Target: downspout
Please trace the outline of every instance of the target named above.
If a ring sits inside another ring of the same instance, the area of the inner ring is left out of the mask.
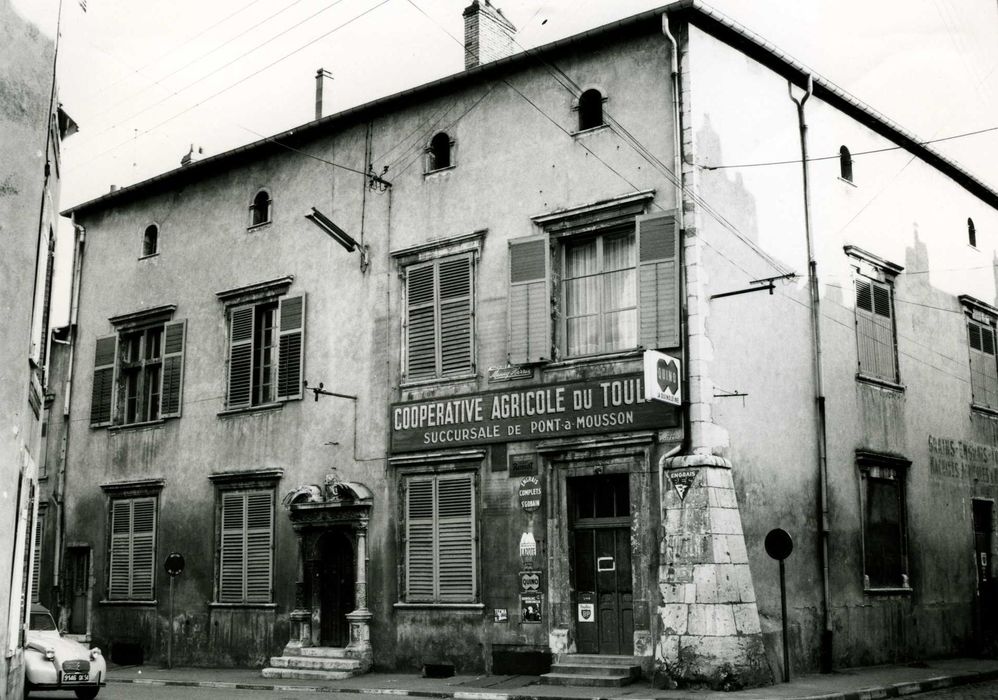
[[[788,82],[788,94],[797,107],[801,148],[804,218],[807,248],[814,379],[815,390],[818,469],[819,473],[820,563],[822,571],[822,616],[823,624],[819,662],[821,673],[832,672],[832,649],[833,635],[830,612],[828,476],[827,469],[827,438],[820,321],[820,297],[812,225],[805,104],[813,92],[813,77],[808,73],[805,93],[801,99],[794,98],[792,82]]]

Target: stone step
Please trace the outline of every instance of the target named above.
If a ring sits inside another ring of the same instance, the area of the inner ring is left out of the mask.
[[[283,668],[263,668],[262,673],[263,678],[282,679],[317,680],[343,680],[353,677],[355,674],[349,671],[332,671],[301,669]]]
[[[573,673],[559,673],[553,672],[540,676],[541,683],[548,685],[594,687],[619,687],[627,685],[634,681],[634,677],[628,674],[623,674],[614,676],[596,675],[585,675]]]
[[[299,656],[329,658],[349,658],[346,648],[322,647],[301,647]]]
[[[305,670],[346,671],[353,672],[360,668],[361,662],[355,659],[322,657],[292,656],[271,657],[270,662],[271,667],[280,668],[287,668]]]
[[[635,677],[640,676],[641,668],[637,666],[590,664],[570,663],[559,662],[551,666],[551,672],[561,674],[593,675],[594,676],[614,676],[629,675]]]
[[[559,657],[559,662],[575,665],[585,664],[586,665],[604,665],[641,666],[642,657],[626,655],[572,654],[566,654]]]

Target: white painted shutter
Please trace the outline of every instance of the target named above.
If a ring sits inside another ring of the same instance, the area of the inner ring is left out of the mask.
[[[226,407],[230,409],[247,407],[251,404],[252,390],[252,348],[255,307],[251,305],[232,308],[230,315],[229,354],[228,381]]]
[[[280,301],[279,320],[280,326],[279,337],[277,400],[301,399],[303,395],[303,375],[305,320],[305,295],[283,298]]]
[[[186,343],[186,321],[181,321],[166,324],[164,330],[163,365],[163,374],[161,398],[161,418],[180,417],[182,405],[182,390],[184,366],[184,350]]]
[[[246,586],[245,600],[249,603],[269,603],[272,599],[271,590],[273,558],[272,544],[273,528],[273,497],[270,491],[246,493],[246,572],[245,576]]]
[[[40,600],[40,588],[42,553],[42,548],[45,518],[39,514],[36,520],[34,540],[33,539],[32,558],[31,602],[37,604]]]
[[[677,347],[681,345],[680,291],[680,239],[676,218],[673,213],[638,216],[636,225],[637,235],[639,287],[639,341],[642,346],[649,349]]]
[[[468,255],[440,260],[437,265],[438,277],[440,355],[440,375],[469,373],[474,370],[473,351],[473,302],[472,259]]]
[[[524,364],[551,360],[552,339],[551,335],[550,274],[548,236],[543,234],[509,241],[509,338],[508,359],[511,364]]]
[[[406,327],[406,380],[415,380],[435,377],[437,372],[437,352],[435,275],[434,263],[429,263],[411,266],[406,270],[406,294],[407,304]]]
[[[219,602],[228,603],[243,603],[244,587],[245,555],[244,539],[245,535],[245,493],[222,493],[221,516],[221,548],[219,560]]]
[[[112,500],[111,511],[111,538],[108,589],[108,598],[112,600],[128,600],[130,593],[131,500]]]
[[[896,356],[891,288],[888,284],[859,277],[856,281],[856,320],[858,349],[860,370],[866,374],[891,381],[897,381]]]
[[[156,503],[155,498],[140,498],[132,500],[132,581],[130,598],[138,600],[154,600],[154,566]]]
[[[108,336],[97,339],[96,344],[93,379],[90,422],[92,427],[104,426],[112,424],[112,413],[114,388],[117,336]]]
[[[998,408],[998,369],[996,362],[995,331],[991,326],[980,324],[974,321],[968,321],[971,374],[972,399],[975,404],[992,408]]]
[[[440,476],[437,482],[438,588],[440,602],[462,602],[473,601],[475,597],[474,485],[472,474]]]
[[[434,481],[433,477],[413,477],[407,480],[406,497],[406,598],[407,602],[433,601],[435,597],[435,554]]]

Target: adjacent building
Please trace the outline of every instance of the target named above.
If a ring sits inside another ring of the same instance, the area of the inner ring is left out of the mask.
[[[574,653],[632,656],[644,672],[727,687],[771,682],[783,664],[777,567],[762,545],[771,528],[786,529],[795,545],[787,562],[791,664],[798,670],[956,653],[973,648],[987,631],[998,445],[998,374],[995,363],[997,192],[896,125],[704,4],[684,1],[513,56],[512,23],[486,1],[465,9],[467,67],[460,73],[178,168],[69,209],[87,244],[79,248],[78,309],[65,481],[64,571],[92,571],[70,623],[119,657],[161,659],[168,648],[174,663],[266,666],[273,676],[318,655],[328,673],[442,664],[479,672],[567,665]],[[682,405],[645,398],[652,381]]]
[[[61,139],[75,131],[75,125],[58,103],[54,79],[55,43],[7,1],[0,2],[0,42],[5,46],[0,64],[0,132],[0,157],[5,165],[0,180],[0,233],[5,245],[0,261],[0,308],[5,322],[0,340],[0,466],[0,618],[0,696],[19,696],[23,680],[22,658],[23,630],[30,602],[38,597],[37,581],[30,576],[40,560],[40,549],[34,546],[44,529],[46,506],[39,492],[39,467],[44,461],[42,435],[46,407],[49,321],[55,238],[58,219]]]

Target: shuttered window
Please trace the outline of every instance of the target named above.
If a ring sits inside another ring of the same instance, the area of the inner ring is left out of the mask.
[[[256,491],[226,491],[221,493],[218,586],[218,603],[272,603],[273,543],[273,490]]]
[[[178,321],[137,329],[130,329],[115,335],[97,339],[95,353],[90,422],[93,427],[133,424],[180,416],[182,406],[186,321]]]
[[[111,500],[111,526],[108,586],[108,600],[152,600],[154,596],[154,568],[157,512],[155,496]]]
[[[405,376],[408,381],[414,381],[466,374],[474,371],[473,304],[473,263],[471,255],[459,255],[412,265],[406,268]]]
[[[36,603],[40,602],[40,584],[41,576],[42,546],[44,538],[44,529],[45,519],[43,515],[39,514],[37,518],[32,550],[32,576],[30,589],[31,593],[31,602]]]
[[[229,352],[226,406],[229,410],[300,398],[303,394],[304,337],[305,331],[305,295],[232,307],[229,312]]]
[[[548,234],[513,240],[509,244],[509,360],[512,365],[550,361],[554,345],[560,357],[574,357],[639,348],[673,348],[681,345],[680,290],[680,236],[675,214],[669,213],[628,217],[601,229],[588,223],[573,226],[554,224],[562,236],[549,239]],[[557,338],[552,338],[552,318],[556,318]]]
[[[856,326],[859,362],[859,370],[863,374],[893,382],[898,380],[892,287],[890,284],[859,276],[856,280]]]
[[[994,409],[998,409],[998,365],[996,365],[996,342],[994,326],[968,319],[968,330],[970,353],[970,358],[972,401],[976,405]]]
[[[475,486],[473,473],[422,475],[407,477],[405,484],[405,598],[407,602],[475,602],[477,594],[476,564],[477,552],[475,517]]]

